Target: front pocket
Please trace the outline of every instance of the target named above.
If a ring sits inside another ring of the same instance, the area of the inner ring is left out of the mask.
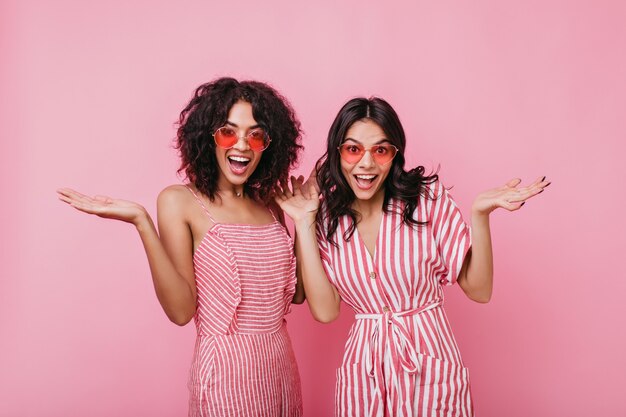
[[[470,392],[469,379],[469,373],[468,369],[460,365],[450,362],[441,360],[427,355],[419,354],[421,365],[420,377],[419,378],[418,410],[431,410],[441,412],[441,416],[450,414],[455,416],[468,417],[473,416],[472,404]]]
[[[197,416],[206,415],[209,403],[210,394],[214,387],[214,379],[217,336],[212,335],[210,336],[199,336],[197,340],[192,364],[189,376],[188,387],[190,392],[189,405],[189,416]]]
[[[419,373],[411,374],[405,373],[403,369],[398,370],[403,377],[399,379],[387,374],[386,386],[387,397],[373,412],[378,415],[382,415],[385,402],[391,415],[410,413],[407,415],[435,417],[443,416],[468,417],[473,417],[472,403],[470,394],[468,369],[463,366],[418,353],[419,360],[421,365]],[[343,366],[337,369],[336,374],[337,378],[335,404],[335,417],[343,417],[370,416],[372,403],[377,393],[374,378],[369,375],[365,366],[360,363]],[[404,381],[402,387],[397,385],[400,380]]]
[[[338,367],[336,374],[335,417],[343,417],[367,416],[369,412],[370,404],[375,393],[375,390],[373,378],[368,375],[364,365],[359,363]]]

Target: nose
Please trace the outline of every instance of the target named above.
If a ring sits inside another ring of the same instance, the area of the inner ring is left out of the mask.
[[[364,168],[368,168],[373,166],[374,165],[374,161],[370,150],[365,150],[365,151],[362,157],[359,162],[359,166]]]
[[[236,143],[233,147],[235,149],[241,151],[245,151],[249,149],[249,145],[246,137],[245,135],[243,136],[238,136],[238,139]]]

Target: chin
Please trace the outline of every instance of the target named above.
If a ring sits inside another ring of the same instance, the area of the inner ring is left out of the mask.
[[[366,190],[361,189],[356,186],[353,185],[351,188],[356,198],[356,199],[365,201],[373,198],[378,195],[378,194],[381,190],[380,186],[373,187],[372,189]]]
[[[251,175],[244,175],[246,176],[238,175],[234,175],[230,174],[232,175],[227,175],[227,181],[233,185],[244,185],[249,180],[250,176]]]
[[[357,200],[361,200],[366,201],[372,199],[376,194],[377,193],[365,192],[360,191],[354,193]]]

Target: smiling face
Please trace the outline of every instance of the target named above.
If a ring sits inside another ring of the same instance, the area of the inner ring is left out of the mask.
[[[361,145],[367,150],[358,161],[351,163],[341,158],[341,171],[358,200],[370,200],[381,193],[384,193],[383,185],[390,171],[392,164],[392,160],[384,164],[377,163],[372,154],[376,150],[370,150],[373,145],[390,145],[390,142],[381,127],[376,123],[369,119],[363,119],[352,124],[346,133],[345,138],[341,145]]]
[[[230,110],[225,125],[235,130],[238,136],[238,140],[232,148],[226,149],[216,146],[215,150],[217,162],[220,168],[220,177],[218,183],[218,188],[225,189],[229,187],[245,184],[258,165],[261,159],[263,151],[254,151],[250,149],[247,139],[245,137],[249,132],[259,127],[253,116],[252,106],[250,103],[240,100],[233,105]]]

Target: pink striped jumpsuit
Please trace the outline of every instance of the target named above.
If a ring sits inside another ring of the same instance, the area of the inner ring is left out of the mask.
[[[296,285],[295,266],[292,241],[279,221],[264,225],[222,224],[215,221],[200,198],[189,188],[214,224],[200,243],[193,256],[197,290],[197,310],[194,319],[198,335],[189,379],[190,399],[189,416],[242,417],[293,417],[302,415],[302,404],[300,379],[284,317],[289,312]]]
[[[350,331],[341,367],[337,371],[335,415],[339,417],[362,417],[469,416],[473,415],[468,376],[443,308],[443,285],[451,285],[455,282],[470,244],[470,232],[453,200],[438,181],[428,187],[438,197],[435,201],[420,196],[414,216],[418,221],[428,221],[428,226],[414,227],[404,225],[401,213],[404,205],[398,200],[390,200],[391,212],[383,214],[373,257],[369,254],[357,230],[348,242],[342,236],[352,222],[348,216],[341,218],[334,239],[338,246],[334,246],[326,240],[324,231],[318,229],[318,240],[323,265],[329,278],[337,289],[342,299],[356,311],[356,320]]]

